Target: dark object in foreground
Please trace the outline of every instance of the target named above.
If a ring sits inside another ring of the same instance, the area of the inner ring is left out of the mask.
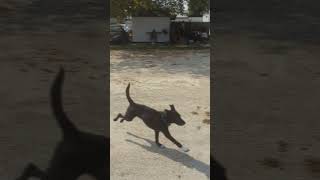
[[[125,116],[124,116],[120,113],[119,112],[118,116],[113,120],[116,121],[120,118],[123,118],[119,121],[122,122],[125,120],[127,121],[131,121],[136,117],[138,117],[143,120],[143,121],[147,126],[155,131],[155,140],[156,144],[160,147],[164,147],[163,145],[159,143],[159,133],[161,132],[171,141],[175,144],[182,150],[185,152],[189,152],[189,149],[182,146],[177,140],[173,138],[169,131],[168,126],[169,128],[170,124],[174,123],[181,126],[185,124],[185,122],[180,116],[180,115],[175,109],[174,105],[170,105],[171,110],[167,110],[167,109],[162,112],[153,109],[144,105],[138,104],[133,101],[130,96],[129,93],[130,84],[129,83],[126,89],[126,95],[129,102],[129,106],[127,109]]]
[[[211,156],[210,155],[211,167],[213,169],[211,169],[213,173],[212,174],[213,179],[216,180],[228,180],[226,175],[226,171],[224,167],[217,161]]]
[[[55,150],[48,169],[45,171],[40,170],[38,167],[31,163],[25,168],[21,176],[16,180],[25,180],[31,177],[39,178],[42,180],[75,180],[82,175],[86,174],[91,176],[98,180],[106,180],[108,176],[109,160],[109,138],[99,135],[88,133],[78,130],[76,126],[72,123],[63,110],[62,95],[62,87],[64,79],[64,70],[61,68],[51,88],[51,103],[54,114],[63,134],[63,139],[57,146]]]

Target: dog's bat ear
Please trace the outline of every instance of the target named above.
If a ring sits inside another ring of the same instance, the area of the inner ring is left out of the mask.
[[[174,111],[175,111],[175,108],[173,104],[171,105],[170,106],[171,110]]]

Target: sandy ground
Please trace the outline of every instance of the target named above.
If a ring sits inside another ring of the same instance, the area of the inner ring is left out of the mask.
[[[0,118],[0,141],[1,145],[0,152],[0,179],[14,179],[19,174],[28,162],[33,162],[38,165],[43,169],[47,167],[50,158],[57,142],[61,137],[60,131],[51,112],[49,101],[49,89],[53,79],[60,65],[64,66],[66,70],[66,78],[64,90],[64,98],[65,108],[74,123],[82,129],[97,134],[107,134],[108,124],[108,104],[106,73],[106,62],[101,61],[107,56],[105,52],[97,40],[74,33],[44,34],[31,33],[22,35],[12,35],[1,36],[0,48],[7,53],[1,53],[0,58],[0,80],[1,84],[0,93],[1,100],[0,105],[1,109]],[[79,52],[78,48],[88,50]],[[74,44],[78,44],[76,49]]]
[[[81,129],[98,134],[109,134],[107,76],[108,72],[107,63],[108,50],[105,46],[105,35],[106,25],[105,21],[93,20],[97,17],[105,17],[97,13],[97,5],[91,9],[91,14],[78,14],[78,10],[88,6],[87,2],[82,3],[81,7],[73,6],[72,1],[65,1],[66,5],[50,1],[37,1],[29,3],[28,8],[20,7],[11,2],[1,6],[5,11],[4,15],[0,17],[0,50],[0,80],[1,84],[0,93],[0,145],[0,179],[14,179],[20,174],[27,163],[33,162],[42,169],[46,168],[51,157],[54,149],[61,136],[59,129],[52,115],[48,98],[50,86],[59,66],[63,65],[67,71],[64,92],[64,100],[65,108],[74,123]],[[117,51],[112,52],[111,85],[111,119],[119,112],[124,112],[127,105],[127,101],[124,94],[124,89],[128,82],[132,83],[131,95],[138,102],[142,102],[160,110],[168,108],[170,104],[174,104],[188,124],[183,127],[172,125],[171,131],[174,136],[192,151],[188,153],[182,153],[170,142],[161,136],[161,140],[168,148],[160,150],[153,146],[154,133],[147,129],[139,120],[129,123],[122,124],[111,122],[111,179],[209,179],[209,173],[209,101],[209,51],[170,51],[133,52]],[[68,9],[62,13],[61,7]],[[85,176],[80,180],[91,179]]]
[[[0,84],[0,162],[0,179],[7,180],[14,179],[20,174],[27,163],[32,162],[38,165],[41,169],[45,169],[56,145],[61,137],[61,133],[52,114],[49,101],[49,89],[58,69],[62,65],[66,70],[66,79],[63,92],[65,108],[74,123],[83,130],[98,134],[108,134],[109,126],[108,120],[109,112],[108,101],[107,60],[108,52],[105,46],[106,20],[101,21],[97,18],[94,20],[90,18],[104,11],[97,9],[81,16],[69,9],[85,8],[89,10],[88,3],[81,4],[76,1],[64,1],[63,3],[55,1],[37,0],[25,2],[18,0],[0,0],[0,40]],[[66,15],[61,12],[61,7],[64,7]],[[90,179],[84,176],[81,180]],[[90,8],[94,6],[91,2]],[[50,11],[46,11],[49,6]]]
[[[217,14],[217,19],[221,20],[216,27],[216,33],[214,53],[215,80],[214,93],[214,130],[212,140],[212,147],[215,157],[225,165],[230,179],[261,180],[315,180],[320,178],[320,140],[319,107],[320,89],[319,72],[320,64],[319,60],[320,50],[318,34],[319,18],[298,14],[277,17],[273,14],[274,19],[265,13],[266,19],[259,17],[254,20],[255,14],[248,15],[238,13],[225,18],[221,14]]]
[[[176,108],[188,124],[181,127],[174,125],[170,127],[171,134],[184,145],[190,149],[190,152],[186,153],[179,151],[178,148],[161,134],[159,140],[167,147],[164,149],[160,149],[154,145],[154,130],[148,129],[138,117],[134,121],[121,123],[112,121],[110,123],[111,149],[111,179],[124,180],[137,180],[148,179],[157,180],[168,179],[172,180],[177,179],[191,180],[198,179],[210,179],[210,164],[209,160],[210,150],[210,126],[206,123],[210,118],[210,85],[209,76],[210,72],[209,61],[210,57],[209,50],[163,50],[135,51],[113,50],[111,53],[111,79],[110,83],[111,91],[110,95],[111,105],[110,119],[113,119],[119,112],[124,113],[128,105],[125,93],[125,89],[128,83],[131,82],[131,96],[136,102],[145,104],[158,110],[168,109],[170,104],[174,104]]]

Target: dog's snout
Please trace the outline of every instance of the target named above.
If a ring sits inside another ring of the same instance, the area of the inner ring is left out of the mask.
[[[182,126],[186,124],[185,121],[181,120],[179,124],[180,125]]]

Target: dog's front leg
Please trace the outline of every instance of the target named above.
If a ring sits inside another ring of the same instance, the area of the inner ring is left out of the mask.
[[[164,135],[171,141],[179,147],[182,151],[187,152],[189,151],[189,149],[185,147],[182,146],[177,140],[172,137],[169,131],[170,130],[166,130],[162,132],[164,133]]]
[[[155,141],[157,145],[161,148],[165,148],[164,147],[160,142],[159,144],[159,131],[155,130]]]
[[[38,167],[31,163],[27,165],[22,174],[19,178],[15,179],[18,180],[26,180],[31,177],[35,177],[40,179],[42,180],[46,180],[47,178],[46,173],[38,168]]]
[[[115,118],[112,120],[116,121],[120,118],[124,118],[124,116],[120,113],[119,113],[116,118]]]

